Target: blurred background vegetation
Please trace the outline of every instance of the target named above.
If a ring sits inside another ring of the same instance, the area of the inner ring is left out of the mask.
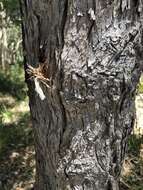
[[[0,190],[28,190],[32,189],[34,181],[35,169],[33,139],[29,110],[28,106],[27,89],[24,80],[23,58],[22,53],[22,40],[21,27],[20,10],[18,0],[0,0]],[[123,167],[122,175],[121,180],[121,184],[122,190],[143,190],[143,121],[143,99],[143,77],[141,77],[141,80],[138,86],[137,99],[136,101],[138,117],[140,121],[137,120],[133,133],[129,139],[128,146],[128,151]]]
[[[24,80],[23,58],[22,53],[22,41],[21,26],[20,11],[19,7],[18,0],[0,0],[0,190],[14,190],[31,189],[33,185],[34,181],[34,173],[35,167],[34,158],[33,137],[32,133],[30,117],[28,105],[27,90]]]

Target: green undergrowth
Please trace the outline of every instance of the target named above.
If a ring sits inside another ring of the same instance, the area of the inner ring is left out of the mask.
[[[27,94],[26,93],[27,89],[24,80],[24,76],[23,67],[19,64],[11,65],[7,72],[0,72],[0,190],[16,190],[19,188],[27,190],[33,185],[34,175],[34,170],[35,166],[34,159],[33,136],[30,115],[29,111]]]
[[[28,112],[26,113],[20,114],[19,118],[16,122],[7,124],[0,123],[0,155],[3,156],[9,150],[14,148],[15,149],[19,148],[20,147],[24,147],[28,146],[32,143],[32,139],[31,128],[28,128],[25,126],[29,125],[29,121],[30,121],[29,117],[29,113]]]
[[[143,190],[143,135],[140,135],[132,134],[129,139],[128,144],[128,150],[124,164],[122,178],[122,185],[124,186],[123,190]]]
[[[138,90],[137,90],[139,94],[143,94],[143,74],[140,79],[139,85],[138,86]]]
[[[4,95],[10,95],[18,100],[24,100],[26,97],[26,84],[24,82],[24,77],[23,66],[19,64],[15,64],[17,65],[11,65],[7,72],[1,71],[0,74],[0,92]]]

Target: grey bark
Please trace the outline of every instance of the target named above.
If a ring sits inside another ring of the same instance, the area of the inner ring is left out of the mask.
[[[135,114],[134,100],[136,87],[142,70],[142,8],[143,4],[142,0],[79,0],[21,0],[21,9],[23,20],[23,31],[26,79],[29,90],[30,106],[33,124],[35,138],[36,160],[36,166],[37,172],[36,179],[35,190],[118,190],[120,173],[127,146],[127,141],[133,126]]]

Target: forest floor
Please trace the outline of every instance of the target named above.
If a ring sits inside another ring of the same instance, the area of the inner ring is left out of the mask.
[[[130,137],[128,143],[128,150],[124,163],[122,172],[122,176],[121,180],[122,184],[125,188],[123,189],[132,190],[143,190],[143,94],[138,94],[136,97],[136,121],[134,129],[131,136]]]
[[[0,73],[0,190],[29,190],[33,187],[35,170],[34,152],[33,139],[30,116],[29,111],[26,85],[24,83],[24,75],[22,69],[19,68],[15,70],[11,69],[10,73],[5,75],[5,73]],[[19,73],[19,75],[16,74]]]
[[[23,75],[19,78],[8,77],[0,73],[0,84],[2,84],[0,87],[0,190],[31,190],[34,184],[35,168],[33,139],[29,110],[28,105],[28,100],[26,96],[26,88],[23,82]],[[122,173],[121,182],[122,189],[131,190],[143,190],[143,139],[142,132],[137,127],[129,140],[128,147],[128,152],[126,156]],[[138,118],[137,125],[143,125],[143,100],[142,96],[138,96],[137,101],[138,112],[137,113]]]

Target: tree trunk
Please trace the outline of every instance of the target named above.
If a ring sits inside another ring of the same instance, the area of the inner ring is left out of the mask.
[[[0,65],[2,70],[5,71],[7,63],[7,46],[8,46],[7,42],[7,38],[6,23],[6,14],[4,9],[3,4],[4,3],[0,2]]]
[[[141,0],[114,0],[42,0],[21,0],[21,9],[23,20],[23,27],[24,47],[26,79],[29,90],[30,106],[33,124],[35,138],[36,160],[36,166],[37,172],[36,179],[35,190],[119,190],[119,177],[126,150],[128,137],[130,135],[134,122],[135,113],[134,100],[136,87],[141,73],[142,65],[142,19],[142,7]]]

